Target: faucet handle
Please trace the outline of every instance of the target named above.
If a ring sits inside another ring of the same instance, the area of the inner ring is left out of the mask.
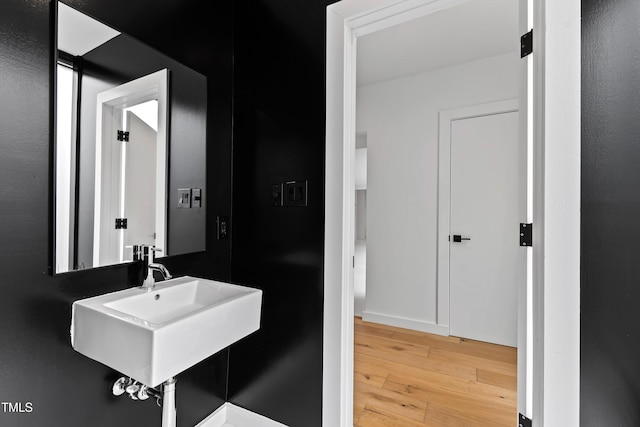
[[[155,256],[154,252],[162,252],[162,249],[156,247],[151,245],[142,245],[144,252],[144,248],[146,248],[148,252],[144,253],[148,256],[149,263],[153,263],[154,261]]]
[[[163,250],[152,245],[142,244],[140,245],[133,245],[134,248],[138,247],[140,251],[143,251],[144,253],[145,249],[146,249],[148,253],[153,252],[162,252]]]
[[[130,378],[128,379],[124,377],[121,377],[114,383],[112,387],[112,391],[113,395],[118,396],[119,396],[125,393],[126,388],[130,385],[132,381]]]
[[[124,247],[128,248],[132,248],[135,250],[140,250],[145,247],[151,250],[158,251],[162,251],[162,249],[160,248],[156,248],[155,246],[146,244],[136,244],[132,245],[128,245]]]

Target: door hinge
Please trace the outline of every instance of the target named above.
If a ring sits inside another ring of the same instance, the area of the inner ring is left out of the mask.
[[[117,140],[120,141],[128,142],[129,140],[129,131],[118,130],[117,133]]]
[[[518,417],[519,421],[519,427],[532,427],[532,420],[521,414],[520,413]]]
[[[116,218],[115,221],[115,229],[127,229],[127,219],[125,218]]]
[[[520,246],[525,247],[529,246],[528,247],[532,246],[532,223],[520,223]]]
[[[523,58],[527,56],[533,52],[533,34],[532,36],[533,28],[532,30],[525,34],[521,36],[520,42],[521,46],[521,58]]]

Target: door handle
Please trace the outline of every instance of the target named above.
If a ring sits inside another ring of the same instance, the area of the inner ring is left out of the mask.
[[[460,235],[453,235],[453,242],[462,242],[463,240],[470,241],[471,239],[467,237],[463,237]]]

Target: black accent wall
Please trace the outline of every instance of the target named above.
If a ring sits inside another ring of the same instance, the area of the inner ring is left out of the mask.
[[[178,425],[192,427],[226,400],[294,427],[321,426],[322,378],[325,86],[325,19],[328,0],[237,0],[230,2],[171,0],[65,0],[68,4],[135,37],[207,77],[207,252],[170,257],[163,261],[175,276],[189,274],[259,287],[264,293],[261,330],[180,375],[177,384]],[[73,300],[130,287],[140,275],[137,265],[121,265],[52,276],[48,275],[51,239],[50,214],[51,204],[50,121],[51,68],[53,31],[49,0],[2,0],[0,8],[0,402],[31,404],[31,413],[0,412],[0,426],[158,426],[162,413],[152,402],[138,402],[110,396],[110,386],[119,374],[73,351],[68,338]],[[308,206],[272,207],[272,184],[308,179]],[[216,239],[216,216],[231,216],[231,239]]]
[[[32,412],[9,413],[0,405],[0,426],[7,427],[65,426],[69,427],[104,426],[160,426],[161,411],[152,401],[140,402],[110,396],[111,383],[118,377],[117,373],[73,351],[68,337],[73,300],[132,286],[139,270],[134,264],[52,276],[47,275],[50,246],[50,152],[50,109],[52,42],[53,32],[49,0],[1,0],[0,5],[0,402],[32,404]],[[233,17],[230,3],[218,1],[212,11],[211,3],[179,0],[72,0],[69,4],[126,32],[201,73],[208,78],[207,151],[207,252],[167,258],[166,264],[174,275],[190,274],[225,280],[230,280],[230,241],[217,241],[215,237],[215,216],[231,214],[231,169]],[[193,426],[223,402],[226,396],[228,351],[225,350],[180,375],[177,385],[178,425]]]
[[[269,417],[292,427],[317,427],[321,425],[322,397],[323,260],[324,230],[325,62],[326,6],[332,1],[318,0],[236,0],[234,4],[236,20],[235,28],[233,206],[233,222],[232,277],[235,282],[263,288],[264,301],[261,331],[231,348],[229,371],[229,400],[233,403]],[[288,181],[308,179],[308,207],[272,207],[272,185]]]
[[[640,3],[634,0],[582,0],[582,127],[581,282],[581,426],[640,426],[640,267],[640,160],[640,47]]]

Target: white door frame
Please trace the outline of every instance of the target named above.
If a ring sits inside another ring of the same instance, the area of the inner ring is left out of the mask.
[[[437,310],[436,323],[445,327],[448,334],[450,329],[450,248],[449,236],[450,232],[451,169],[451,121],[495,114],[514,112],[519,112],[519,99],[514,99],[505,100],[439,111],[438,164],[438,218],[437,225],[438,229],[437,238]],[[519,166],[521,171],[526,171],[527,165],[527,148],[521,151],[522,155]],[[524,194],[521,195],[520,206],[527,205],[526,188]],[[526,138],[518,142],[526,147]],[[528,222],[526,217],[519,218],[523,222]],[[524,281],[524,291],[526,296],[526,280]],[[515,234],[517,231],[516,224],[513,224]],[[526,265],[521,267],[526,273]],[[524,347],[518,345],[519,351]],[[528,248],[520,248],[524,251]],[[526,329],[522,332],[526,334]]]
[[[580,0],[529,0],[527,10],[533,24],[534,54],[522,64],[534,72],[527,112],[531,117],[530,137],[533,142],[532,164],[534,237],[532,294],[527,298],[531,308],[532,324],[528,339],[535,343],[531,366],[533,378],[531,398],[532,406],[525,409],[525,415],[532,417],[535,426],[579,426],[579,338],[580,110]],[[464,0],[344,0],[327,7],[325,225],[323,389],[323,427],[352,427],[353,421],[353,276],[352,264],[354,233],[355,90],[355,49],[358,36],[462,3]]]
[[[120,209],[120,144],[113,144],[115,136],[114,130],[122,121],[121,115],[122,109],[154,99],[158,99],[158,124],[157,141],[156,160],[156,241],[162,250],[155,256],[166,256],[166,249],[168,175],[167,171],[168,161],[168,96],[169,73],[168,69],[163,69],[97,94],[96,121],[95,180],[94,206],[93,267],[105,265],[103,254],[112,252],[114,248],[122,246],[121,233],[114,233],[114,221]],[[103,215],[114,219],[102,220]]]

